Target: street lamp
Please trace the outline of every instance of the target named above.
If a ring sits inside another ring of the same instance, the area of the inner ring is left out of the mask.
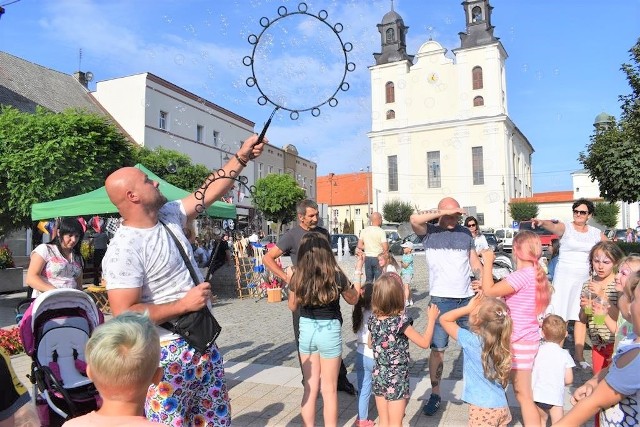
[[[219,149],[220,151],[220,160],[221,158],[220,167],[222,168],[230,159],[229,153],[230,149],[231,149],[229,145],[222,143]],[[223,151],[225,155],[223,159]]]
[[[332,207],[333,205],[332,201],[333,193],[333,187],[336,183],[333,181],[335,174],[333,173],[329,173],[330,193],[329,215],[329,219],[330,227],[333,229],[331,226],[332,223],[335,223],[335,220],[333,218],[333,211]]]
[[[366,215],[368,218],[371,212],[370,189],[370,176],[369,170],[370,172],[370,166],[366,166],[366,175],[367,195],[367,215]],[[359,170],[364,171],[363,167]]]

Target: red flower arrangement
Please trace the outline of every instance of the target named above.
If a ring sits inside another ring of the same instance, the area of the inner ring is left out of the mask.
[[[24,352],[24,348],[20,338],[19,331],[18,327],[15,327],[11,329],[0,329],[0,346],[4,351],[10,355],[15,355]]]

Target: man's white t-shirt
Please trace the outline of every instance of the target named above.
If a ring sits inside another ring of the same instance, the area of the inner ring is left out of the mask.
[[[142,229],[121,225],[111,241],[103,261],[103,274],[106,279],[106,290],[142,288],[141,303],[163,304],[179,300],[195,285],[188,269],[184,263],[175,242],[161,222],[157,223],[154,227]],[[159,212],[159,219],[165,223],[179,240],[193,265],[197,266],[191,246],[181,228],[186,224],[186,215],[181,201],[174,201],[164,205]],[[204,280],[198,268],[194,268],[200,283]]]

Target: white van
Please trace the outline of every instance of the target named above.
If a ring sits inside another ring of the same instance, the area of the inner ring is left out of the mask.
[[[503,244],[503,250],[507,252],[511,252],[512,250],[513,239],[515,232],[515,230],[511,228],[497,228],[494,232],[496,236],[497,240]]]

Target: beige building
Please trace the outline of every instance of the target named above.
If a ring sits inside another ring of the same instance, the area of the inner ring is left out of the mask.
[[[241,143],[254,132],[254,123],[238,114],[221,107],[151,73],[143,73],[99,82],[93,96],[130,136],[138,144],[150,149],[158,147],[179,151],[189,156],[194,163],[205,165],[208,169],[218,169],[237,151]],[[316,164],[299,156],[296,147],[289,144],[282,148],[270,145],[259,159],[250,162],[249,166],[242,171],[247,180],[247,187],[236,183],[225,199],[238,207],[239,221],[247,223],[253,222],[258,214],[252,206],[252,201],[249,189],[258,179],[272,173],[287,173],[293,176],[310,197],[315,197],[316,173]],[[266,231],[266,224],[261,225]]]
[[[531,164],[532,146],[508,115],[506,79],[506,52],[501,42],[494,36],[491,21],[491,7],[488,0],[465,0],[462,4],[466,19],[466,30],[460,34],[461,46],[453,50],[453,57],[435,40],[427,40],[414,56],[406,53],[406,36],[408,29],[401,16],[392,9],[383,18],[378,27],[381,37],[381,53],[374,54],[376,64],[370,67],[372,94],[372,128],[368,135],[371,142],[374,201],[381,206],[388,200],[398,199],[408,201],[422,209],[434,207],[443,196],[453,196],[484,225],[497,227],[511,224],[507,203],[512,198],[532,195]]]

